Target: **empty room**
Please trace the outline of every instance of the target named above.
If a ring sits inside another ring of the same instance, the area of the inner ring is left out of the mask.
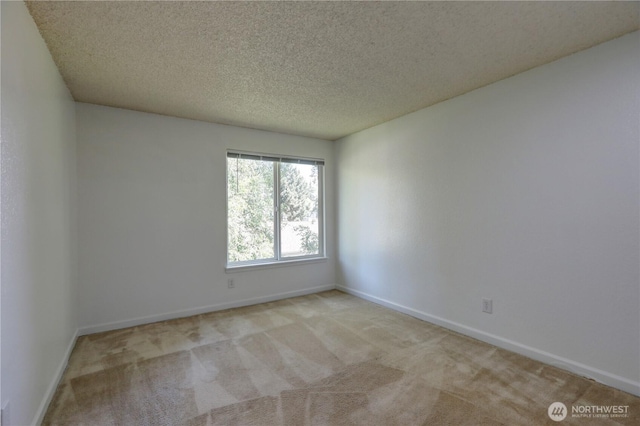
[[[0,425],[447,425],[640,424],[640,1],[503,2],[51,1],[1,1],[0,278]]]

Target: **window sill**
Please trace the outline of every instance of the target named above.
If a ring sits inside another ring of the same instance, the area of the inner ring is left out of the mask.
[[[318,257],[314,258],[291,260],[279,261],[253,264],[237,266],[225,266],[225,272],[226,274],[249,271],[264,269],[279,268],[277,267],[297,266],[318,263],[324,263],[329,259],[326,257]]]

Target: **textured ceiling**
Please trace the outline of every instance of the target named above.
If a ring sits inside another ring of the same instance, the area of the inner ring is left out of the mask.
[[[640,2],[183,2],[26,2],[73,97],[77,101],[333,140],[469,91],[638,29],[640,25]]]

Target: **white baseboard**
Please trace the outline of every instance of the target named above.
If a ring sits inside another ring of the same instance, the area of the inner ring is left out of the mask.
[[[435,324],[496,346],[571,372],[578,375],[590,378],[603,384],[619,389],[640,397],[640,383],[581,363],[498,336],[442,318],[377,297],[364,292],[336,284],[337,289],[428,322]]]
[[[124,328],[166,320],[180,318],[233,308],[246,306],[300,296],[331,290],[336,288],[336,284],[330,284],[304,289],[253,298],[233,301],[212,305],[193,308],[161,314],[147,316],[102,324],[83,327],[79,329],[79,336]]]
[[[43,418],[63,375],[68,363],[72,351],[79,335],[79,331],[77,328],[68,345],[64,355],[59,365],[55,375],[51,381],[47,389],[44,397],[30,425],[38,425],[42,424]]]

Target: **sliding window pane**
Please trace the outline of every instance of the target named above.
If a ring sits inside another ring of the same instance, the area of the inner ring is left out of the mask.
[[[318,219],[319,209],[319,166],[315,165],[288,163],[282,162],[280,166],[280,212],[281,218],[280,223],[281,257],[293,257],[319,254],[319,223]]]
[[[261,160],[234,158],[227,158],[228,197],[228,262],[238,262],[275,259],[274,242],[275,219],[274,214],[274,162]]]

